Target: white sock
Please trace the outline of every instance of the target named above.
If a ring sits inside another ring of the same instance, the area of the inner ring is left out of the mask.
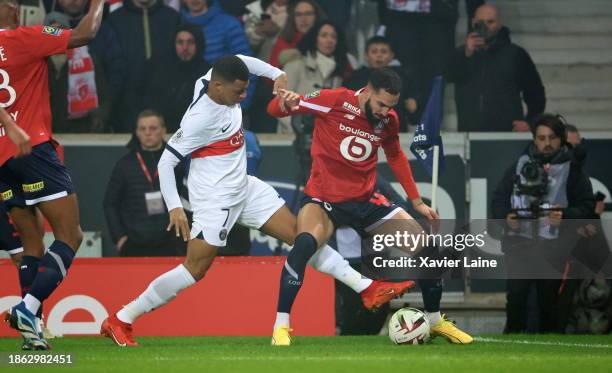
[[[276,320],[274,326],[274,330],[281,326],[288,327],[290,326],[290,314],[288,313],[281,312],[277,312]]]
[[[308,263],[318,271],[330,275],[344,284],[348,286],[356,292],[360,293],[368,287],[373,281],[370,279],[363,276],[349,265],[348,261],[343,258],[338,252],[327,245],[325,245],[312,256]]]
[[[186,268],[182,264],[161,275],[152,281],[144,292],[137,298],[121,309],[116,316],[120,321],[131,324],[139,317],[143,314],[161,306],[167,303],[171,300],[176,297],[177,293],[184,289],[193,285],[196,281]]]
[[[440,311],[430,313],[425,311],[425,314],[428,318],[430,322],[430,326],[433,326],[440,322],[441,318],[441,314]]]
[[[26,308],[35,315],[36,315],[41,305],[41,303],[38,299],[33,296],[27,293],[23,299]]]

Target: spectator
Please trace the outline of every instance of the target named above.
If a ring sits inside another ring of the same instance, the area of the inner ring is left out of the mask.
[[[166,54],[171,50],[176,30],[179,23],[179,15],[175,10],[165,5],[159,0],[125,0],[123,6],[109,15],[106,22],[114,29],[127,62],[127,78],[122,92],[117,99],[116,105],[113,109],[112,126],[116,132],[133,132],[136,121],[136,117],[142,107],[142,98],[139,91],[142,83],[145,62],[151,58]]]
[[[351,74],[350,78],[343,83],[343,86],[353,90],[357,90],[366,86],[371,72],[374,69],[389,66],[402,77],[403,85],[403,90],[398,105],[394,108],[400,117],[400,131],[407,131],[408,124],[412,120],[407,116],[416,112],[417,108],[417,102],[416,98],[417,92],[414,82],[414,76],[400,65],[399,61],[394,59],[394,53],[387,38],[380,36],[374,36],[367,41],[366,45],[365,58],[367,65],[362,67]]]
[[[187,22],[195,24],[201,27],[206,39],[206,48],[204,52],[204,58],[208,64],[212,64],[222,56],[239,54],[251,56],[252,55],[248,40],[240,22],[235,18],[223,12],[218,5],[212,6],[212,0],[185,0],[185,9],[183,9],[181,14],[183,19]]]
[[[347,50],[343,32],[330,21],[323,21],[312,27],[299,43],[297,50],[291,50],[293,59],[288,61],[284,68],[288,78],[288,90],[304,94],[318,90],[338,87],[342,84],[343,78],[347,76],[351,69],[348,60]],[[278,132],[285,133],[292,133],[293,131],[290,125],[290,118],[280,118]]]
[[[251,46],[257,58],[265,61],[269,61],[272,47],[279,33],[285,26],[287,19],[287,6],[288,0],[257,0],[247,6],[248,13],[245,18],[245,30]]]
[[[86,45],[81,47],[68,50],[65,54],[51,56],[48,60],[49,91],[52,117],[53,130],[57,133],[77,133],[104,132],[108,119],[112,94],[109,90],[108,83],[105,79],[103,65],[97,55],[89,52],[90,48]],[[45,25],[63,28],[71,28],[70,21],[66,14],[58,12],[51,12],[45,18]]]
[[[379,17],[385,28],[385,34],[389,39],[398,59],[403,67],[415,73],[418,80],[419,97],[428,98],[431,90],[432,79],[436,76],[443,74],[455,47],[455,31],[458,18],[458,6],[459,0],[379,0]],[[476,8],[485,2],[482,0],[465,0],[468,17],[472,17]],[[415,116],[419,118],[426,105],[421,105]]]
[[[111,175],[104,198],[104,211],[110,233],[121,256],[181,256],[185,254],[186,244],[172,232],[166,231],[169,221],[169,216],[161,195],[157,170],[157,164],[165,147],[164,138],[166,131],[163,116],[152,110],[144,110],[138,116],[135,134],[137,140],[129,144],[130,152],[118,161]],[[177,181],[182,180],[182,176],[178,176]]]
[[[502,26],[497,9],[491,5],[483,5],[477,9],[472,23],[477,31],[468,34],[465,45],[460,46],[453,55],[448,71],[448,80],[455,83],[455,98],[457,110],[459,131],[529,131],[528,121],[545,110],[545,93],[540,76],[528,53],[522,48],[512,43],[509,36],[509,29]],[[524,115],[521,96],[527,107],[527,115]]]
[[[250,56],[252,55],[249,43],[241,23],[234,17],[223,12],[219,5],[213,5],[213,0],[185,0],[184,4],[186,8],[182,10],[181,15],[184,21],[194,24],[202,28],[204,34],[206,39],[206,47],[204,51],[204,58],[206,62],[212,65],[221,57],[228,55],[233,55],[240,54]],[[256,85],[256,78],[251,76],[246,99],[241,102],[241,107],[247,109],[250,105]]]
[[[192,24],[183,24],[178,27],[174,41],[175,49],[167,54],[151,59],[145,66],[145,78],[142,92],[144,107],[152,108],[161,113],[166,120],[166,127],[169,132],[175,132],[179,127],[183,114],[192,100],[195,81],[206,73],[210,67],[203,59],[203,52],[205,48],[205,40],[200,27]]]
[[[245,20],[245,29],[251,45],[260,59],[267,61],[269,60],[272,47],[277,39],[280,30],[284,28],[287,22],[287,0],[259,0],[247,5],[248,13]],[[267,104],[273,97],[271,84],[265,84],[268,82],[263,82],[256,86],[248,113],[252,130],[259,133],[272,133],[276,132],[277,120],[268,115],[266,108]]]
[[[315,0],[300,0],[288,6],[288,20],[272,48],[269,63],[277,67],[282,67],[286,61],[281,61],[280,56],[282,52],[288,49],[296,48],[303,35],[307,33],[312,27],[316,23],[325,19],[326,17],[322,9]]]
[[[108,85],[109,93],[110,97],[117,97],[121,92],[127,72],[127,68],[124,55],[114,30],[105,21],[101,26],[93,40],[88,44],[89,52],[101,61],[105,79]],[[74,29],[86,12],[86,7],[89,2],[88,0],[58,0],[59,10],[66,14],[69,18],[69,26]]]
[[[508,168],[494,193],[492,203],[492,217],[505,221],[502,249],[505,254],[505,264],[509,278],[507,282],[506,333],[520,333],[526,330],[528,294],[531,286],[535,284],[537,291],[539,315],[539,332],[553,332],[558,330],[557,319],[557,301],[560,280],[542,280],[546,275],[544,271],[550,264],[543,266],[543,257],[548,253],[560,253],[562,238],[567,238],[565,226],[561,226],[561,219],[585,219],[591,217],[595,204],[590,180],[582,168],[581,164],[573,159],[571,148],[567,143],[564,125],[557,115],[544,114],[535,118],[532,129],[533,141],[522,156]],[[535,166],[536,172],[526,172],[526,164],[533,171]],[[539,280],[529,279],[538,276]],[[563,267],[558,270],[563,273]]]

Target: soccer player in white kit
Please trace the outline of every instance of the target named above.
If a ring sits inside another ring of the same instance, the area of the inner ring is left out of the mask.
[[[132,323],[141,315],[165,304],[175,297],[177,293],[203,278],[217,253],[218,248],[226,245],[227,235],[235,223],[259,230],[292,245],[297,229],[295,217],[286,206],[284,201],[272,187],[255,177],[246,175],[246,154],[242,124],[242,114],[239,102],[246,97],[249,73],[275,80],[275,90],[284,89],[287,83],[286,76],[281,70],[255,58],[243,56],[227,56],[217,61],[209,72],[196,83],[193,100],[183,117],[180,128],[170,139],[158,165],[161,191],[170,215],[169,229],[173,229],[188,242],[187,255],[184,263],[156,278],[140,296],[104,321],[100,333],[110,338],[119,346],[137,346],[132,334]],[[315,269],[331,275],[360,293],[366,307],[376,308],[404,292],[415,284],[411,281],[396,283],[370,280],[361,276],[333,249],[325,247],[309,262]],[[190,229],[175,183],[174,167],[188,155],[191,159],[188,182],[189,196],[193,211],[192,229]]]

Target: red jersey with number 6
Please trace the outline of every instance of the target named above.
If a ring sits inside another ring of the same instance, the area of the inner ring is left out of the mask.
[[[345,88],[314,91],[302,97],[297,108],[290,114],[314,114],[316,117],[311,151],[312,163],[311,174],[304,192],[309,196],[327,202],[368,201],[374,192],[377,177],[376,168],[379,146],[384,150],[389,165],[410,199],[415,199],[419,196],[408,161],[399,143],[399,119],[392,109],[387,116],[374,125],[368,121],[366,113],[362,112],[358,99],[361,90],[356,92]],[[272,116],[280,117],[288,115],[280,110],[277,97],[268,104],[268,111]]]
[[[47,57],[56,54],[65,53],[72,31],[48,26],[18,27],[13,30],[0,30],[0,105],[12,116],[15,121],[30,137],[33,146],[51,140],[51,115],[49,99]],[[5,130],[0,125],[0,166],[16,154],[16,148],[6,134]]]

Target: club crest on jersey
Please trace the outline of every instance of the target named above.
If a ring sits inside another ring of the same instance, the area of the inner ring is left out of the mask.
[[[223,228],[225,229],[222,229],[219,233],[219,238],[221,241],[225,241],[227,237],[227,229]]]
[[[183,133],[182,129],[179,129],[172,137],[171,142],[175,143],[179,143],[181,140]]]
[[[320,96],[320,91],[318,90],[316,91],[314,91],[305,95],[304,98],[304,99],[308,100],[307,99],[315,98]]]
[[[42,30],[42,33],[54,36],[58,36],[64,31],[60,28],[51,26],[44,26]]]
[[[360,115],[361,113],[361,109],[353,105],[348,102],[344,102],[343,107],[345,109],[357,115]]]

